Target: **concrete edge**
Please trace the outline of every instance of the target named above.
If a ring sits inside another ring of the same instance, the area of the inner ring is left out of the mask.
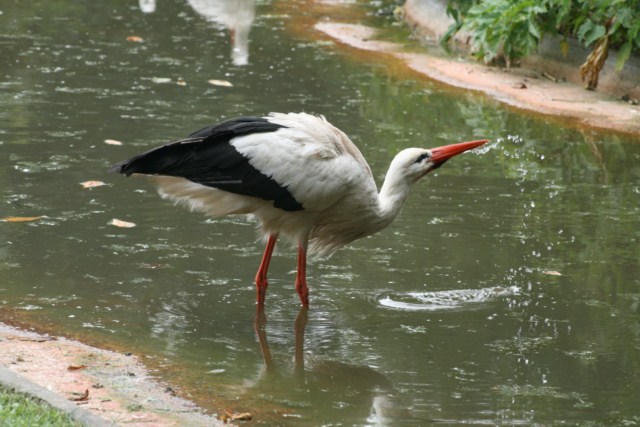
[[[96,415],[59,395],[41,386],[36,384],[14,372],[0,364],[0,384],[7,388],[36,398],[45,402],[54,408],[66,414],[75,421],[89,427],[114,427],[119,425],[115,422],[113,422]]]

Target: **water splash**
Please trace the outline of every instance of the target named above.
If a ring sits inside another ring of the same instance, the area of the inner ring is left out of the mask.
[[[520,294],[520,289],[514,285],[510,287],[494,287],[478,289],[472,289],[452,290],[428,292],[411,292],[399,295],[392,295],[379,299],[379,303],[383,306],[395,309],[414,311],[426,311],[447,310],[467,308],[471,305],[481,304],[496,298]]]

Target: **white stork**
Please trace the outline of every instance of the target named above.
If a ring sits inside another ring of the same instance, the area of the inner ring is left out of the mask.
[[[307,253],[329,254],[345,244],[380,231],[391,223],[400,211],[413,184],[452,157],[484,144],[487,140],[466,142],[429,149],[409,148],[400,152],[392,161],[379,193],[371,171],[361,153],[348,137],[323,117],[300,113],[272,113],[265,117],[239,117],[192,133],[187,138],[154,149],[116,164],[110,169],[128,176],[135,173],[154,176],[161,196],[213,216],[250,215],[256,218],[268,242],[255,278],[258,305],[263,307],[267,286],[267,272],[277,238],[282,235],[297,243],[298,259],[295,287],[303,305],[308,307],[308,289],[306,281]]]

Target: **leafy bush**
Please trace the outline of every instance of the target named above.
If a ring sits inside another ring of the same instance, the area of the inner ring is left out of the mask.
[[[541,37],[541,32],[537,20],[538,16],[547,11],[542,2],[531,0],[485,0],[469,8],[460,28],[467,31],[471,34],[471,41],[475,54],[486,62],[491,62],[499,56],[503,56],[508,64],[513,60],[517,60],[528,54],[536,48]]]
[[[471,36],[471,43],[474,54],[486,62],[491,62],[498,58],[503,58],[508,65],[528,55],[534,51],[545,33],[576,37],[580,43],[587,47],[593,46],[593,52],[583,66],[587,72],[583,74],[595,73],[595,85],[588,84],[588,88],[594,88],[597,83],[597,75],[608,53],[608,47],[618,48],[619,52],[616,66],[617,70],[621,70],[633,51],[640,51],[640,0],[451,0],[448,5],[448,13],[455,21],[443,39],[445,43],[456,33],[461,30],[468,31]],[[568,43],[564,42],[559,47],[566,54]]]

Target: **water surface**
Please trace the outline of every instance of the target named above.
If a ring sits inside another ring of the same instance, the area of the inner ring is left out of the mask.
[[[503,424],[634,425],[640,423],[640,244],[640,146],[629,138],[564,127],[543,117],[523,115],[477,95],[398,75],[384,65],[352,60],[352,52],[290,31],[293,20],[308,17],[306,2],[258,2],[250,32],[247,65],[234,63],[228,30],[184,2],[158,1],[153,12],[145,14],[137,4],[120,0],[86,3],[7,0],[0,7],[0,163],[1,216],[45,216],[34,222],[0,223],[0,305],[4,316],[142,356],[160,375],[213,412],[225,407],[253,412],[261,425],[354,425]],[[309,269],[312,309],[300,312],[294,287],[295,251],[281,244],[272,262],[265,318],[255,313],[253,277],[263,248],[253,224],[237,219],[208,219],[161,200],[147,180],[105,174],[110,164],[225,118],[271,111],[304,111],[323,114],[350,135],[368,159],[379,184],[394,153],[407,146],[432,146],[478,138],[491,138],[490,147],[456,158],[418,184],[399,218],[389,229],[345,248],[329,259],[313,261]],[[365,3],[359,9],[371,22],[389,24]],[[136,223],[135,228],[119,228],[109,224],[113,218]],[[81,181],[102,180],[106,185],[83,190]],[[233,87],[213,85],[211,79],[230,81]],[[121,146],[105,144],[106,138],[121,141]]]

